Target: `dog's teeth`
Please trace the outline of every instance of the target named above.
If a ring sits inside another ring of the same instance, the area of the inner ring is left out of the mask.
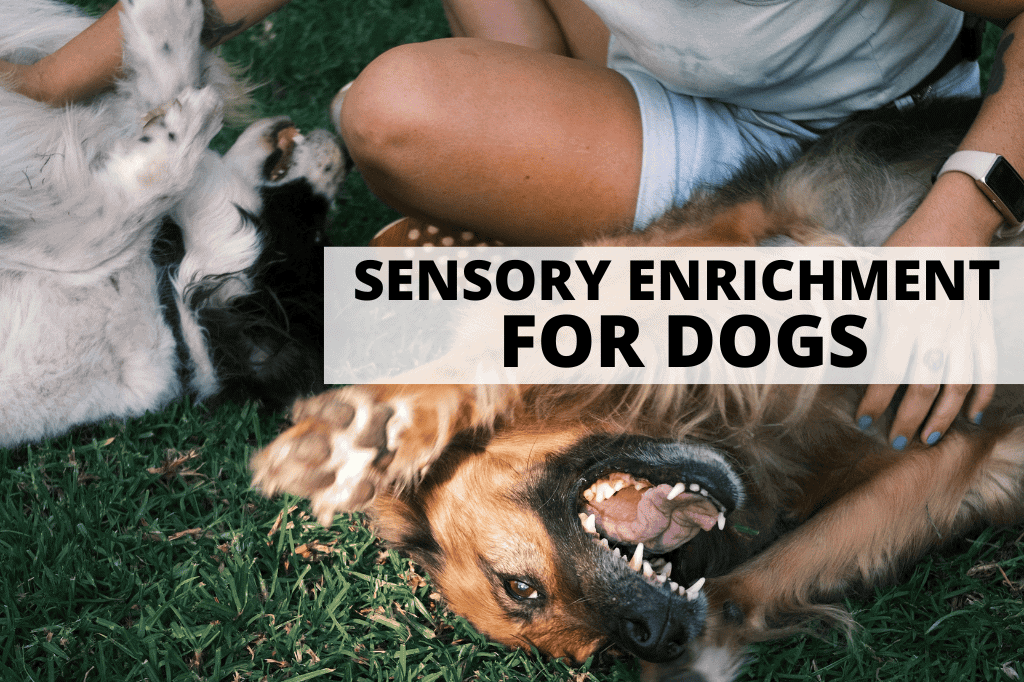
[[[671,490],[668,494],[666,500],[672,500],[682,493],[686,490],[686,485],[683,483],[677,483]]]
[[[642,567],[642,573],[645,578],[651,578],[654,576],[654,572],[653,568],[649,562],[644,561]]]
[[[680,585],[677,583],[673,581],[669,581],[670,590],[675,593],[676,593],[680,592]]]
[[[581,523],[585,521],[588,515],[584,512],[579,512],[578,515],[579,520],[580,519]]]
[[[602,547],[606,549],[610,549],[610,547],[609,542],[607,538],[602,538],[599,543]],[[616,551],[618,551],[617,548]]]
[[[585,531],[591,534],[597,534],[595,514],[591,514],[584,519],[582,524]]]
[[[688,601],[691,601],[697,598],[698,595],[705,582],[705,578],[701,577],[690,587],[685,590],[685,595]]]
[[[718,517],[718,526],[719,530],[724,530],[726,523],[726,519],[724,513],[720,511]]]
[[[615,493],[619,491],[625,486],[625,482],[621,480],[617,480],[612,486]]]
[[[643,561],[643,543],[639,543],[636,548],[631,560],[629,561],[628,565],[633,571],[640,572]]]
[[[593,502],[595,497],[595,490],[591,487],[584,491],[583,494],[584,498],[589,502]]]
[[[613,557],[618,558],[622,558],[622,554],[619,548],[617,547],[612,551]]]
[[[599,502],[609,499],[615,495],[616,491],[613,487],[606,482],[602,482],[599,484],[597,497]]]
[[[664,566],[658,571],[658,575],[664,579],[670,576],[672,568],[671,562],[666,562]]]
[[[690,491],[695,492],[699,492],[701,489],[700,485],[696,483],[691,483],[689,487]]]
[[[706,497],[709,495],[708,491],[702,488],[701,487],[699,491],[702,496]]]

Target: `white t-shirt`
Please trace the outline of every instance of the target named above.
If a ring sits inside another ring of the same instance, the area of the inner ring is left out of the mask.
[[[935,0],[585,0],[612,30],[608,63],[614,69],[645,69],[673,93],[712,98],[751,109],[781,114],[793,120],[830,119],[886,104],[914,87],[937,65],[960,31],[963,13]]]

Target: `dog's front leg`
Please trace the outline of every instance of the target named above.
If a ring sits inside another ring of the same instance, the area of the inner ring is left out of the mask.
[[[417,484],[456,433],[473,428],[491,429],[496,418],[515,404],[521,388],[514,386],[429,385],[366,385],[331,391],[296,403],[293,414],[294,425],[253,458],[254,484],[268,494],[283,491],[309,498],[320,521],[328,523],[334,513],[363,509],[378,492]]]
[[[202,47],[200,38],[204,22],[203,0],[126,0],[120,15],[121,28],[124,39],[124,61],[130,76],[119,86],[131,95],[129,102],[145,111],[165,106],[184,90],[199,87],[202,83]]]
[[[142,129],[121,140],[94,161],[93,174],[104,196],[103,207],[121,206],[120,216],[105,216],[108,224],[116,222],[146,224],[165,214],[192,185],[210,142],[222,125],[222,97],[213,85],[203,85],[201,74],[202,48],[199,38],[205,12],[201,0],[129,0],[121,15],[125,60],[129,75],[119,86],[117,95],[129,123],[140,121]]]

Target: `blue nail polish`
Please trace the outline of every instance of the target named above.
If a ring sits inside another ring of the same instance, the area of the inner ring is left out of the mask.
[[[857,425],[860,430],[866,430],[870,427],[873,421],[872,417],[868,415],[864,415],[859,417],[857,421]]]
[[[942,434],[938,431],[933,432],[927,437],[926,442],[929,445],[934,445],[940,438]]]
[[[983,417],[984,412],[978,412],[973,418],[972,420],[974,424],[979,425],[981,424]]]
[[[901,452],[906,446],[909,440],[904,436],[899,436],[893,440],[892,445],[893,448]]]

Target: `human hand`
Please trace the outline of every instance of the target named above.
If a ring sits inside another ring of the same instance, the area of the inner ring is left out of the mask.
[[[920,440],[927,445],[934,445],[948,429],[962,409],[974,423],[980,423],[985,409],[994,395],[995,384],[983,384],[975,386],[967,384],[913,384],[908,386],[900,402],[887,439],[894,449],[903,450],[916,432],[920,431]],[[876,384],[868,387],[856,411],[858,425],[865,429],[882,414],[893,400],[898,388],[896,384]]]
[[[897,307],[890,307],[885,326],[885,355],[875,368],[906,368],[906,374],[896,381],[875,381],[868,387],[855,413],[859,425],[865,429],[881,416],[894,400],[900,383],[908,384],[888,433],[888,441],[897,450],[903,450],[918,431],[923,444],[932,445],[938,442],[962,410],[969,419],[978,424],[995,391],[995,386],[985,382],[995,379],[995,344],[991,311],[987,301],[944,319],[920,320],[910,310],[899,312]],[[973,180],[962,173],[947,173],[938,179],[920,207],[885,242],[886,247],[987,247],[1002,218],[977,189]],[[917,349],[923,350],[915,373],[911,364]],[[928,369],[925,362],[929,354],[935,369]]]
[[[974,423],[980,423],[982,414],[994,395],[995,386],[987,383],[975,384],[974,381],[992,381],[996,374],[996,344],[990,302],[968,292],[963,301],[951,301],[941,305],[889,301],[881,310],[882,339],[871,385],[867,389],[856,411],[857,424],[864,430],[881,416],[895,399],[900,401],[887,438],[894,449],[903,450],[917,432],[924,445],[935,445],[962,410]],[[900,384],[908,385],[902,397],[896,398]]]

